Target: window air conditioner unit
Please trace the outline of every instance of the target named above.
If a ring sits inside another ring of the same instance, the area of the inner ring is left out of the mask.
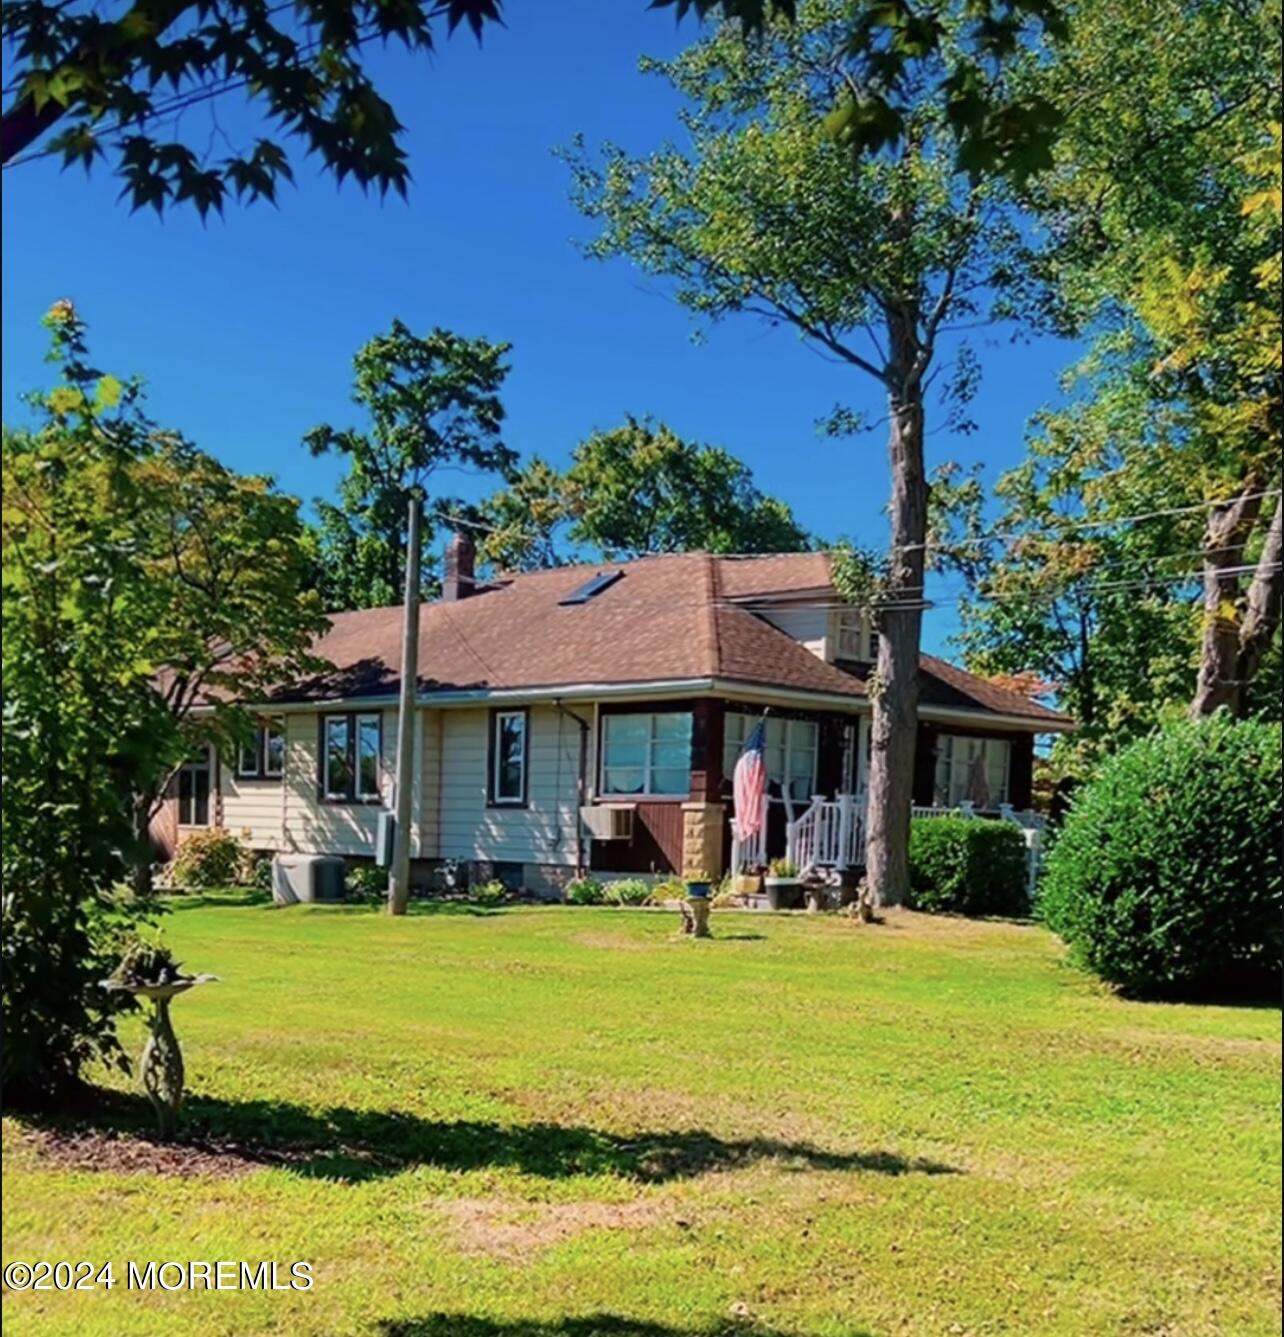
[[[635,808],[631,805],[587,805],[580,808],[581,819],[594,840],[601,841],[631,840],[633,835]]]

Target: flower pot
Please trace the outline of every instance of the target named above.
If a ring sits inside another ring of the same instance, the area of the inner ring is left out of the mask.
[[[711,883],[706,881],[687,881],[685,884],[688,897],[692,899],[708,899],[711,889]]]
[[[801,903],[800,883],[798,878],[775,878],[768,876],[764,880],[769,909],[776,910],[796,908]]]
[[[742,896],[749,895],[756,895],[762,890],[762,878],[756,874],[740,874],[735,877],[733,885],[735,893]]]

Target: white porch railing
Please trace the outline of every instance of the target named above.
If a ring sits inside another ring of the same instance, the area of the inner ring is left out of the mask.
[[[764,822],[752,836],[741,837],[736,820],[732,819],[730,824],[731,828],[731,854],[730,869],[733,874],[756,871],[765,867],[768,862],[766,852],[766,823]]]
[[[786,826],[786,857],[801,870],[818,869],[845,869],[863,864],[865,837],[865,804],[854,795],[842,794],[832,801],[816,795],[808,809]]]
[[[864,866],[867,829],[865,794],[858,795],[842,794],[831,800],[818,795],[797,817],[786,821],[786,858],[803,872],[815,869],[845,870]],[[1005,803],[996,810],[999,818],[1021,826],[1029,854],[1029,888],[1032,895],[1039,865],[1045,817],[1032,811],[1018,811]],[[765,825],[751,837],[741,838],[735,820],[731,822],[731,870],[736,873],[762,869],[768,864]],[[914,805],[911,815],[917,819],[943,817],[980,817],[973,803],[965,801],[957,807]]]

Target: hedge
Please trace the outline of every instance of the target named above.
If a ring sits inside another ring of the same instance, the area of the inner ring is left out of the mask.
[[[1047,860],[1039,907],[1043,919],[1070,945],[1073,958],[1125,992],[1143,996],[1180,996],[1213,991],[1276,988],[1281,965],[1281,737],[1279,724],[1235,720],[1223,713],[1201,722],[1181,721],[1137,742],[1106,761],[1095,779],[1079,791]]]
[[[910,832],[910,881],[909,908],[931,912],[970,915],[1023,915],[1029,913],[1028,882],[1028,856],[1023,831],[1013,823],[979,818],[942,817],[913,819]]]

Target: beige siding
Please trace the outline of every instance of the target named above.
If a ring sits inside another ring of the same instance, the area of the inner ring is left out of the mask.
[[[319,716],[313,712],[286,715],[287,751],[285,784],[287,809],[284,848],[299,852],[373,856],[378,804],[323,803],[318,796],[318,774]],[[385,804],[391,801],[396,745],[396,710],[383,710],[381,787]]]
[[[487,781],[489,711],[482,708],[439,711],[440,729],[440,857],[449,858],[575,865],[578,816],[579,725],[550,706],[533,706],[529,715],[528,805],[522,809],[487,806]],[[575,711],[587,718],[590,707],[578,706]]]
[[[417,857],[431,858],[438,857],[441,825],[440,795],[443,759],[442,754],[442,726],[443,712],[439,710],[425,710],[421,712],[422,721],[421,740],[421,762],[419,774],[415,852]]]
[[[783,631],[793,639],[798,641],[814,654],[825,659],[827,651],[828,611],[822,608],[795,608],[783,607],[763,614],[765,620]]]
[[[224,761],[221,768],[222,806],[222,823],[230,831],[244,838],[252,849],[277,850],[282,847],[285,788],[281,779],[268,780],[236,777],[233,763]]]

